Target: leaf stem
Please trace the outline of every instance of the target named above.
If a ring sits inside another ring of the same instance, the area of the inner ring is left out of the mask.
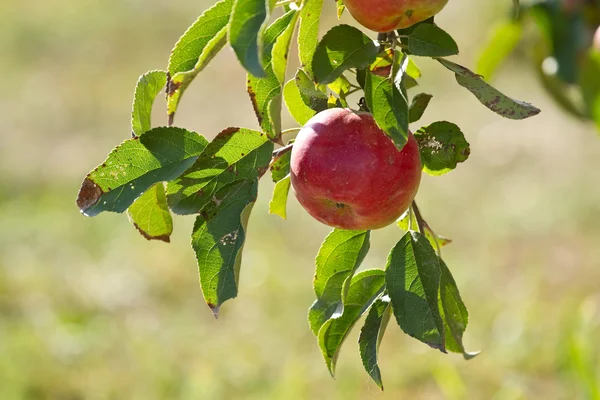
[[[420,233],[425,234],[425,227],[426,223],[422,216],[415,200],[414,202],[413,200],[411,208],[413,210],[415,217],[417,221],[418,229]]]
[[[295,132],[301,131],[302,127],[297,127],[295,128],[290,128],[282,131],[281,133],[282,135],[285,134]]]
[[[275,4],[275,7],[283,6],[289,4],[297,2],[294,0],[281,0]]]

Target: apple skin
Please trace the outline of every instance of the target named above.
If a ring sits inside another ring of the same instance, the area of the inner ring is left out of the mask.
[[[445,6],[449,0],[344,0],[344,4],[350,13],[360,24],[369,29],[378,32],[389,32],[398,29],[403,29],[425,20],[439,13]]]
[[[309,120],[300,131],[294,143],[291,158],[291,183],[297,199],[310,215],[322,223],[337,228],[349,230],[368,230],[382,228],[396,221],[408,208],[416,195],[420,183],[422,167],[417,143],[412,133],[402,150],[398,151],[394,144],[376,124],[371,114],[340,108],[332,108],[319,113]]]

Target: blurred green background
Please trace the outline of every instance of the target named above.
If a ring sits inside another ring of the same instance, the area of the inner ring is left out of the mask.
[[[540,116],[522,122],[506,121],[485,109],[440,66],[424,60],[422,88],[435,96],[422,124],[447,119],[460,124],[472,146],[472,158],[445,177],[425,177],[418,198],[422,211],[434,229],[455,241],[443,251],[472,316],[465,340],[468,348],[483,353],[467,363],[460,356],[441,354],[406,336],[391,322],[381,348],[381,366],[386,390],[381,394],[362,369],[356,345],[357,331],[347,340],[339,360],[336,381],[330,378],[306,321],[306,311],[313,300],[312,283],[315,253],[329,229],[312,220],[291,197],[287,222],[266,213],[272,184],[265,178],[249,226],[238,298],[223,305],[218,322],[203,302],[189,239],[193,218],[177,218],[171,245],[145,241],[123,215],[107,214],[89,220],[79,214],[74,200],[84,174],[102,161],[111,148],[128,137],[132,91],[139,75],[150,69],[165,68],[171,46],[210,2],[186,0],[1,0],[0,5],[0,131],[0,399],[575,399],[600,398],[600,139],[592,126],[569,119],[546,95],[520,52],[502,69],[494,83],[506,93],[533,103],[544,110]],[[223,51],[191,87],[184,99],[175,123],[211,137],[229,125],[258,127],[244,89],[245,75],[230,51]],[[509,1],[452,0],[436,21],[456,38],[461,48],[460,62],[473,66],[489,27],[508,13]],[[365,267],[382,268],[388,251],[403,233],[394,226],[374,232]],[[154,125],[165,124],[162,98],[155,109]],[[331,0],[322,30],[336,23]],[[353,23],[347,14],[342,22]]]

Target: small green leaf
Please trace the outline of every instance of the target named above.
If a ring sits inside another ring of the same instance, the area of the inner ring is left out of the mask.
[[[303,70],[299,69],[296,74],[295,79],[302,101],[303,100],[304,104],[317,113],[326,109],[327,109],[327,94],[317,88],[315,84]]]
[[[238,59],[247,72],[257,77],[265,77],[266,75],[263,65],[262,56],[263,35],[268,23],[271,7],[272,0],[236,0],[233,7],[229,30],[229,42]]]
[[[346,25],[337,25],[327,32],[317,46],[312,62],[312,68],[316,82],[326,84],[332,82],[346,70],[353,67],[360,68],[364,68],[374,61],[378,52],[378,45],[370,38],[356,28]]]
[[[308,318],[312,332],[317,335],[322,325],[336,312],[341,313],[343,306],[343,300],[352,276],[365,258],[370,246],[370,231],[350,231],[334,229],[327,237],[323,243],[316,258],[316,272],[313,284],[317,299],[310,308]]]
[[[140,233],[148,240],[160,240],[168,243],[173,230],[173,221],[167,204],[163,182],[154,185],[144,193],[129,207],[127,211],[130,221]]]
[[[336,4],[337,14],[338,19],[342,19],[341,18],[345,10],[345,6],[343,2],[343,0],[336,0]]]
[[[410,53],[417,56],[440,57],[449,56],[458,54],[459,50],[457,45],[453,38],[445,31],[433,24],[420,24],[411,34],[408,39],[408,45]]]
[[[501,64],[513,51],[521,39],[523,34],[523,28],[521,23],[509,21],[495,26],[492,30],[492,34],[480,55],[477,64],[476,71],[488,81],[490,81],[498,68]]]
[[[220,305],[227,300],[237,296],[242,249],[245,241],[247,224],[252,207],[257,197],[257,190],[258,182],[254,180],[238,180],[223,186],[217,191],[197,218],[193,229],[192,240],[192,246],[196,254],[199,268],[200,282],[205,300],[217,318]]]
[[[216,192],[224,185],[236,180],[245,179],[253,180],[262,176],[267,169],[272,156],[273,145],[264,134],[253,130],[242,128],[228,128],[217,135],[213,141],[209,144],[196,161],[183,175],[167,184],[167,200],[172,211],[178,214],[191,214],[200,212],[207,203],[211,201]]]
[[[518,120],[528,118],[539,114],[540,110],[531,104],[510,98],[488,84],[478,75],[464,67],[445,59],[436,59],[444,66],[455,73],[456,79],[459,84],[473,93],[481,103],[491,110],[506,118]]]
[[[139,136],[147,131],[151,129],[151,117],[152,107],[155,99],[160,92],[165,87],[167,80],[167,75],[165,71],[156,70],[148,72],[140,77],[136,85],[132,110],[132,117],[131,122],[132,132],[134,136]]]
[[[168,68],[170,79],[167,85],[167,109],[170,119],[173,120],[180,100],[187,88],[195,78],[224,46],[226,42],[227,27],[229,22],[234,0],[222,0],[203,13],[196,21],[182,36],[176,44],[171,53]]]
[[[352,86],[348,79],[342,74],[336,80],[326,86],[330,89],[330,90],[339,95],[345,97],[348,92],[352,89]]]
[[[275,185],[272,198],[269,204],[269,213],[277,215],[284,219],[288,218],[287,217],[287,201],[291,184],[291,179],[289,175],[284,178],[278,181]]]
[[[299,31],[297,40],[298,44],[299,57],[301,65],[301,68],[304,68],[309,76],[313,77],[312,66],[312,61],[318,42],[319,28],[321,13],[323,6],[323,0],[306,0],[303,5],[300,17]]]
[[[441,269],[440,292],[440,309],[445,322],[446,348],[450,351],[463,354],[464,358],[468,360],[476,356],[480,352],[467,352],[464,347],[462,339],[468,323],[468,312],[463,302],[454,279],[450,271],[444,261],[440,257],[439,262]]]
[[[334,315],[323,324],[318,333],[318,342],[327,366],[333,377],[337,360],[342,344],[354,325],[362,315],[382,292],[385,288],[385,271],[376,269],[361,272],[352,278],[349,287],[347,295],[343,302],[343,311]]]
[[[409,110],[409,123],[414,123],[421,119],[429,103],[433,96],[425,93],[421,93],[414,96],[411,104]]]
[[[385,295],[378,298],[372,305],[368,313],[359,337],[359,349],[364,368],[379,387],[383,391],[383,385],[380,370],[378,364],[378,357],[379,347],[387,326],[391,314],[390,301],[389,296]]]
[[[272,180],[276,183],[280,181],[290,174],[290,170],[291,150],[284,153],[273,162],[272,163],[270,168]]]
[[[445,121],[439,121],[427,126],[419,129],[414,135],[419,145],[419,149],[424,172],[435,176],[442,175],[456,168],[457,164],[466,160],[470,154],[470,147],[459,127],[452,123]]]
[[[208,144],[207,140],[202,136],[184,129],[160,127],[151,130],[138,137],[125,141],[111,152],[105,162],[88,174],[83,183],[76,202],[82,213],[88,216],[94,216],[104,211],[123,212],[143,193],[155,183],[173,180],[183,173],[198,157]]]
[[[298,10],[291,10],[272,23],[264,33],[264,40],[262,61],[265,71],[264,77],[257,77],[251,74],[247,75],[247,90],[250,96],[257,118],[262,129],[267,134],[269,138],[275,142],[280,143],[281,139],[281,126],[280,113],[281,115],[282,85],[283,77],[278,77],[274,69],[274,61],[271,55],[275,54],[275,46],[278,42],[280,47],[284,47],[283,43],[277,41],[281,38],[285,38],[295,25],[298,15]],[[285,60],[280,60],[278,68],[284,68],[278,73],[285,74]],[[277,55],[283,57],[283,49],[277,48]],[[287,39],[289,45],[289,36]]]
[[[386,267],[386,283],[396,320],[404,332],[428,345],[445,353],[445,340],[444,323],[439,310],[438,299],[440,284],[440,266],[438,257],[425,236],[417,232],[411,231],[406,233],[389,254]]]
[[[433,248],[435,249],[439,246],[440,248],[452,243],[452,240],[437,234],[433,232],[431,228],[426,223],[425,228],[425,235],[428,240]],[[416,228],[418,225],[414,214],[407,210],[407,212],[400,217],[397,222],[398,227],[403,230],[407,232],[412,228]],[[409,216],[412,215],[412,225],[409,225]]]
[[[579,80],[587,115],[595,121],[596,126],[600,128],[600,51],[592,50],[585,55]]]
[[[421,71],[418,66],[415,62],[412,57],[409,57],[408,65],[407,65],[406,69],[406,73],[407,75],[415,80],[421,78],[422,74]]]
[[[405,95],[394,82],[391,77],[381,76],[369,71],[366,74],[364,89],[366,103],[374,118],[377,124],[392,140],[398,149],[401,150],[406,142],[408,135],[409,113],[408,102]]]

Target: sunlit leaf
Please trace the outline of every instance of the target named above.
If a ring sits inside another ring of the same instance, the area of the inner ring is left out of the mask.
[[[287,201],[289,192],[291,185],[291,180],[289,175],[284,178],[278,181],[275,185],[272,198],[269,204],[269,213],[277,215],[284,219],[288,218],[287,217]]]
[[[149,240],[160,240],[168,243],[173,230],[173,221],[166,200],[164,185],[161,182],[154,185],[139,197],[135,201],[127,210],[127,213],[131,222],[140,233],[144,237]]]
[[[436,349],[446,353],[444,323],[441,316],[438,301],[441,271],[438,257],[425,236],[417,232],[411,231],[406,233],[389,254],[386,267],[386,283],[396,321],[405,333]]]
[[[267,169],[272,156],[273,144],[265,135],[253,130],[242,128],[228,128],[217,135],[188,170],[178,178],[168,183],[167,188],[167,200],[172,211],[178,214],[191,214],[200,212],[207,203],[211,201],[216,192],[223,186],[233,181],[244,179],[253,180],[263,175]]]
[[[313,77],[312,66],[312,60],[318,43],[319,27],[321,12],[323,5],[323,0],[306,0],[303,5],[300,16],[300,21],[298,35],[298,48],[301,67],[306,71],[309,76]]]
[[[513,51],[521,39],[523,32],[522,23],[509,21],[500,24],[493,27],[491,35],[478,60],[476,69],[477,73],[483,76],[488,82],[492,79],[497,69],[502,63]]]
[[[364,312],[368,309],[378,296],[382,293],[385,288],[385,271],[376,269],[361,272],[352,278],[349,287],[347,295],[343,301],[343,311],[339,314],[334,315],[323,324],[318,333],[318,342],[327,366],[331,374],[334,375],[337,360],[341,346],[352,328]]]
[[[370,247],[370,231],[350,231],[334,229],[327,237],[323,243],[316,258],[316,272],[313,284],[317,299],[310,308],[308,318],[312,332],[317,335],[322,325],[335,313],[341,313],[343,308],[343,300],[352,276],[364,259]]]
[[[237,296],[242,249],[245,241],[247,223],[253,205],[256,200],[258,182],[254,180],[237,180],[219,188],[197,218],[192,232],[192,246],[196,254],[199,270],[201,288],[206,302],[216,317],[222,303]]]
[[[131,122],[132,132],[134,136],[139,136],[147,131],[151,129],[151,117],[152,107],[155,99],[160,92],[165,87],[167,80],[167,75],[165,71],[159,71],[158,70],[148,72],[140,77],[136,85],[132,110],[132,117]]]
[[[90,216],[94,216],[104,211],[123,212],[143,193],[155,183],[172,180],[176,178],[195,162],[199,155],[206,147],[208,143],[206,139],[196,133],[179,128],[170,128],[162,127],[153,129],[136,138],[125,141],[111,152],[105,162],[89,173],[83,182],[76,202],[83,214]]]

